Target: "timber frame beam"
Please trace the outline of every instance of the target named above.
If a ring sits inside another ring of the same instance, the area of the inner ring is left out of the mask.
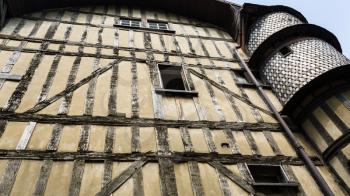
[[[210,79],[206,76],[192,69],[189,69],[190,72],[200,78],[207,81],[212,85],[218,88],[222,91],[223,91],[247,104],[252,107],[257,109],[263,112],[272,117],[274,117],[272,113],[273,112],[271,112],[256,105],[250,102],[250,101],[243,97],[231,91],[225,87]]]
[[[60,55],[69,56],[90,57],[98,57],[108,59],[115,59],[115,55],[97,54],[74,52],[58,51],[47,49],[37,49],[23,48],[22,47],[21,52],[28,53],[39,53],[37,52],[47,55]],[[215,57],[204,56],[192,54],[181,54],[174,52],[168,52],[170,53],[165,53],[172,56],[182,56],[190,58],[203,58],[213,60],[222,61],[233,62],[237,62],[236,60],[231,58]],[[149,50],[142,49],[128,48],[124,48],[120,47],[119,50],[131,51],[142,52],[148,52]],[[11,47],[0,45],[0,49],[2,50],[11,51],[18,51],[18,48],[14,47]],[[143,59],[138,58],[134,58],[138,62],[145,62],[145,60]],[[89,46],[89,44],[74,44],[74,46]],[[127,60],[131,61],[134,59],[130,57],[124,57],[126,61]],[[154,51],[156,50],[150,50],[158,54],[164,54],[164,52]],[[99,46],[95,48],[106,48],[113,49],[109,47],[108,46],[104,47]],[[32,39],[13,39],[23,41],[30,40]],[[55,41],[52,41],[54,42],[49,41],[47,42],[52,43],[59,43]],[[33,42],[40,43],[42,42],[40,41],[38,42],[36,41]],[[0,38],[3,37],[0,34]]]
[[[108,196],[110,195],[126,182],[126,181],[142,168],[147,162],[148,161],[141,160],[140,161],[136,161],[131,165],[117,177],[115,178],[109,183],[105,186],[104,186],[100,192],[95,195],[97,196]]]
[[[129,161],[146,160],[150,162],[158,162],[159,159],[169,159],[175,163],[180,163],[192,161],[205,163],[212,162],[219,162],[225,164],[249,163],[250,164],[276,164],[299,165],[304,165],[303,161],[297,157],[287,156],[267,156],[245,155],[238,154],[228,155],[213,153],[203,153],[187,152],[181,153],[179,152],[163,155],[156,152],[136,153],[116,153],[94,152],[66,152],[44,151],[36,151],[24,150],[20,151],[16,150],[0,150],[0,155],[1,159],[42,160],[69,161],[80,160],[84,160],[87,162],[102,162],[106,160],[115,161]],[[312,157],[314,164],[321,166],[325,164],[317,157]]]
[[[215,168],[222,174],[224,175],[239,186],[246,191],[251,194],[254,194],[255,192],[252,186],[249,184],[243,179],[235,174],[221,163],[220,162],[212,161],[214,162],[209,162],[210,165]]]
[[[5,120],[16,122],[27,122],[29,121],[41,123],[58,123],[68,125],[81,125],[88,124],[95,125],[118,126],[129,126],[150,127],[163,126],[175,128],[183,127],[194,128],[199,128],[206,127],[210,129],[225,129],[261,131],[265,130],[281,132],[280,125],[276,123],[267,123],[263,122],[257,123],[233,122],[213,121],[199,121],[177,120],[152,119],[146,118],[127,118],[123,116],[108,116],[104,117],[100,116],[89,116],[85,115],[81,116],[55,115],[38,114],[20,113],[4,112],[0,112],[0,119]]]

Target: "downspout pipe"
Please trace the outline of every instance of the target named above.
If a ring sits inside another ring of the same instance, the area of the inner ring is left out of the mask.
[[[334,196],[334,194],[330,188],[327,183],[321,175],[301,144],[299,143],[291,130],[281,115],[272,103],[268,96],[266,94],[261,85],[257,80],[255,76],[252,72],[247,64],[242,58],[237,51],[238,47],[237,49],[233,49],[233,51],[236,57],[240,63],[242,67],[246,72],[249,80],[256,86],[260,96],[261,96],[272,112],[276,118],[277,120],[281,125],[284,131],[295,150],[299,156],[304,162],[309,171],[318,185],[322,192],[325,196]]]

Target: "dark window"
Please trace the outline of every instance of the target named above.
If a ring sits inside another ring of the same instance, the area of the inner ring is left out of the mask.
[[[169,28],[168,24],[163,22],[158,22],[150,21],[148,22],[149,28],[153,29],[162,30],[169,30]]]
[[[240,84],[248,84],[251,82],[248,82],[247,78],[245,76],[243,71],[235,71],[236,82]]]
[[[281,48],[279,52],[280,52],[283,57],[286,57],[292,53],[292,49],[290,47],[286,46],[282,48]]]
[[[248,165],[249,170],[253,178],[256,183],[284,183],[287,181],[284,175],[280,166],[275,166],[255,165]]]
[[[185,87],[185,82],[183,81],[182,72],[182,67],[178,66],[166,65],[159,65],[159,69],[161,77],[162,83],[164,89],[179,90],[186,90]]]
[[[162,87],[163,88],[156,88],[155,91],[156,93],[161,94],[167,96],[167,95],[172,96],[176,96],[191,97],[198,96],[198,92],[194,91],[194,89],[189,86],[183,70],[182,66],[178,66],[167,64],[159,64],[158,66],[160,73],[160,79]]]
[[[225,143],[221,143],[221,147],[224,148],[230,148],[230,147],[229,143],[223,142]]]
[[[262,165],[248,165],[248,168],[253,179],[252,185],[256,191],[257,195],[267,195],[271,196],[278,195],[291,196],[298,195],[299,190],[298,189],[298,184],[295,182],[290,182],[286,176],[285,176],[284,172],[280,166]]]
[[[235,70],[234,73],[235,77],[235,81],[238,86],[249,88],[255,88],[255,86],[247,77],[244,71],[242,70]],[[256,77],[257,82],[264,88],[268,89],[272,88],[269,85],[261,80],[260,79],[259,77]],[[252,69],[253,73],[255,72]]]
[[[120,25],[124,26],[133,27],[141,27],[141,22],[140,20],[128,19],[122,19],[124,18],[120,19]]]

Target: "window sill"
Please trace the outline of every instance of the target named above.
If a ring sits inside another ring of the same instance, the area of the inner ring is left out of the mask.
[[[173,30],[169,30],[153,29],[145,27],[138,27],[126,26],[118,24],[114,24],[115,27],[119,27],[127,29],[136,29],[149,31],[154,32],[161,32],[175,34],[175,31]]]
[[[299,188],[298,183],[293,182],[285,183],[255,183],[255,182],[251,184],[254,189],[256,192],[257,193],[261,193],[264,195],[283,195],[287,193],[290,193],[287,195],[298,195],[299,191]]]
[[[198,96],[198,92],[194,91],[179,90],[165,89],[164,89],[159,88],[155,89],[155,92],[159,94],[165,95],[166,96],[170,95],[171,96],[179,96],[192,97],[196,97]]]
[[[255,88],[256,86],[252,83],[236,83],[238,87],[239,86],[245,88]],[[262,88],[267,89],[271,89],[271,86],[263,84],[261,84]]]
[[[252,186],[257,188],[268,187],[276,187],[291,188],[298,188],[298,183],[293,182],[283,183],[258,183],[254,182],[253,184],[252,182]]]

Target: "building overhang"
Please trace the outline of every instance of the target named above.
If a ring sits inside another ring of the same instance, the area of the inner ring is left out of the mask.
[[[120,5],[131,6],[162,10],[176,14],[185,16],[195,18],[201,21],[213,24],[223,29],[231,35],[233,39],[240,42],[243,48],[250,27],[259,17],[272,12],[285,12],[291,14],[306,23],[308,23],[305,17],[299,12],[289,7],[277,5],[278,6],[265,6],[253,4],[245,4],[242,6],[222,0],[130,0],[38,0],[4,0],[7,4],[7,17],[14,17],[33,12],[48,9],[94,5]],[[251,57],[249,62],[250,66],[259,66],[280,46],[284,44],[288,41],[302,37],[314,37],[319,38],[331,44],[341,53],[341,47],[339,41],[332,33],[325,29],[315,25],[307,24],[301,24],[286,28],[277,32],[264,41],[254,53]],[[311,83],[300,90],[284,108],[285,113],[292,108],[300,101],[299,97],[304,97],[307,90],[303,89],[315,88],[315,84],[320,83],[316,81]],[[324,77],[329,81],[337,76],[328,72],[320,76],[320,79]],[[349,66],[339,68],[341,74],[347,73]]]
[[[256,21],[258,19],[262,17],[267,14],[277,12],[283,12],[288,13],[294,16],[304,23],[308,23],[307,19],[299,12],[296,10],[292,8],[285,6],[279,5],[271,6],[267,6],[255,4],[245,3],[242,7],[240,15],[241,15],[241,30],[240,43],[243,49],[246,49],[246,44],[249,38],[249,31],[251,27]]]
[[[19,16],[27,13],[34,12],[46,9],[50,9],[59,8],[80,6],[97,5],[109,4],[133,6],[164,10],[172,13],[195,18],[201,21],[210,23],[222,28],[229,33],[234,38],[236,38],[238,34],[237,18],[239,17],[239,12],[240,6],[221,0],[146,0],[148,1],[140,0],[98,0],[100,1],[92,0],[6,0],[8,5],[8,17]]]
[[[312,108],[314,106],[311,104],[317,104],[317,100],[321,99],[321,97],[326,97],[342,91],[344,89],[348,89],[350,85],[349,83],[350,63],[330,70],[320,75],[312,80],[312,81],[305,85],[295,93],[291,99],[286,103],[281,113],[287,114],[293,116],[296,120],[301,119],[305,115],[308,108]],[[304,107],[303,112],[299,112],[301,108],[299,107]]]

